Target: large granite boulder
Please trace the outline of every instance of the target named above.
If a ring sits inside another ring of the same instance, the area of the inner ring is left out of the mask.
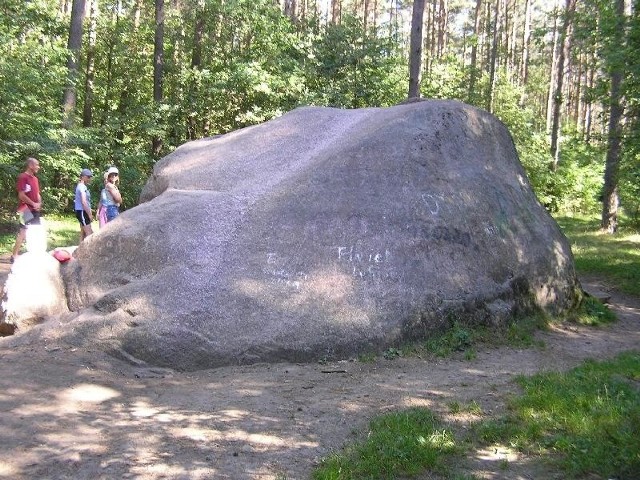
[[[309,107],[296,109],[280,118],[228,134],[187,143],[157,163],[137,205],[82,243],[64,270],[69,309],[80,312],[66,333],[67,341],[93,343],[130,358],[186,370],[260,361],[307,361],[354,356],[363,351],[380,351],[410,339],[425,338],[454,321],[499,325],[536,308],[555,313],[574,307],[579,295],[570,247],[557,225],[536,200],[505,125],[486,112],[455,101],[425,101],[392,107],[351,110]]]

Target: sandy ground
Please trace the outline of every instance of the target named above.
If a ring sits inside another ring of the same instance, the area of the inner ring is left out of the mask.
[[[281,364],[232,367],[189,373],[131,366],[96,351],[60,348],[42,343],[8,350],[0,338],[0,409],[0,478],[21,479],[307,479],[320,458],[352,441],[374,415],[415,405],[430,407],[462,432],[470,418],[466,415],[450,416],[450,402],[477,402],[486,416],[503,413],[505,399],[516,390],[513,380],[516,375],[570,368],[587,358],[609,358],[622,351],[640,348],[640,299],[625,296],[593,279],[582,279],[586,289],[607,291],[620,321],[603,329],[566,326],[539,334],[545,348],[523,349],[503,348],[480,351],[474,360],[451,359],[438,361],[416,358],[380,359],[372,363],[349,361],[326,364]],[[544,479],[563,478],[538,461],[499,448],[472,454],[461,468],[481,479]],[[6,272],[6,260],[0,266]]]

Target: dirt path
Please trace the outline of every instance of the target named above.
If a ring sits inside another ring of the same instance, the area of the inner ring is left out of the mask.
[[[480,351],[474,361],[450,360],[437,362],[414,359],[379,360],[375,363],[341,362],[325,365],[282,364],[224,368],[185,374],[167,370],[134,368],[97,352],[33,345],[10,351],[0,343],[0,405],[2,413],[0,424],[0,478],[23,479],[49,478],[58,479],[307,479],[318,459],[352,439],[354,430],[365,426],[372,416],[393,409],[417,405],[427,406],[446,417],[450,402],[477,402],[487,415],[502,412],[506,395],[514,391],[513,376],[545,370],[570,368],[586,358],[607,358],[640,345],[640,300],[610,291],[612,305],[621,321],[602,329],[563,327],[540,335],[547,348],[522,350],[508,348]],[[493,451],[469,460],[469,468],[481,479],[557,479],[553,472],[541,472],[532,460]],[[590,278],[582,284],[602,290],[610,289]],[[465,417],[453,418],[463,429]]]

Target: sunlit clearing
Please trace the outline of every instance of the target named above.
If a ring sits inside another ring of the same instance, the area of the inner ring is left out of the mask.
[[[136,402],[133,406],[131,414],[136,417],[155,417],[161,412],[156,408],[151,406],[145,402]]]
[[[95,403],[100,403],[120,396],[120,393],[110,388],[99,385],[91,384],[79,384],[68,389],[62,392],[58,395],[59,399],[63,401]]]
[[[432,401],[425,398],[415,397],[406,397],[402,403],[402,406],[406,408],[418,407],[423,408],[430,408],[434,405]]]
[[[518,460],[518,456],[516,452],[509,448],[501,446],[495,446],[484,449],[478,450],[476,455],[478,459],[489,461],[504,461],[513,462]]]

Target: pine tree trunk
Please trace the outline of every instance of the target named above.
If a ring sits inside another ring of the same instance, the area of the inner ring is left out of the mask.
[[[79,74],[80,64],[79,59],[82,43],[82,39],[83,21],[85,13],[85,0],[73,0],[68,43],[67,76],[67,83],[64,91],[62,107],[63,111],[63,127],[68,129],[73,127],[75,122],[75,111],[77,100],[77,85]]]
[[[471,51],[470,68],[470,72],[468,94],[469,101],[473,102],[475,95],[475,85],[478,71],[477,62],[477,57],[478,47],[480,44],[480,22],[481,16],[482,0],[476,0],[474,23],[474,34],[475,40],[472,45]]]
[[[370,0],[365,0],[364,2],[363,23],[363,25],[365,34],[366,36],[368,32],[369,22],[368,24],[369,19],[370,7]]]
[[[618,226],[618,207],[619,203],[618,190],[619,172],[621,153],[622,119],[624,111],[622,103],[621,89],[624,70],[624,66],[618,59],[612,59],[610,66],[611,72],[610,95],[610,113],[608,129],[608,143],[604,176],[603,199],[603,205],[601,223],[602,230],[607,233],[614,233]],[[624,32],[624,26],[625,4],[624,0],[615,0],[615,5],[617,18],[616,39],[614,43],[622,49],[625,43]]]
[[[521,85],[526,86],[528,82],[529,70],[529,54],[531,35],[531,0],[526,0],[525,3],[524,24],[522,44],[521,71],[520,71]],[[525,88],[523,88],[523,92],[520,101],[520,105],[523,106],[526,100]]]
[[[93,85],[95,74],[95,56],[96,34],[96,22],[97,4],[98,0],[90,0],[90,16],[89,39],[89,44],[86,57],[86,69],[84,95],[83,116],[83,127],[91,127],[93,122],[93,102],[94,92]]]
[[[487,88],[486,103],[486,108],[489,112],[493,112],[493,105],[494,95],[496,76],[497,58],[498,44],[500,36],[499,16],[500,8],[500,0],[495,0],[494,22],[493,27],[493,37],[490,60],[489,61],[489,80]]]
[[[420,98],[420,87],[422,60],[423,24],[423,20],[425,5],[425,0],[414,0],[413,7],[411,29],[409,63],[409,85],[408,98]]]
[[[556,75],[556,81],[553,99],[553,107],[551,137],[551,154],[553,158],[552,165],[552,171],[556,171],[559,163],[560,143],[559,139],[561,126],[561,108],[563,101],[563,92],[565,72],[565,61],[569,58],[570,44],[570,27],[575,9],[576,0],[566,0],[564,19],[560,33],[560,50],[558,60]]]
[[[447,38],[448,18],[448,4],[447,0],[440,0],[439,4],[438,13],[438,35],[437,54],[437,58],[441,58],[444,54],[446,47]]]
[[[133,16],[134,20],[134,27],[137,31],[140,25],[140,20],[143,0],[136,0],[134,10]]]
[[[553,100],[555,89],[558,58],[559,29],[558,28],[560,0],[556,0],[554,11],[554,20],[552,46],[552,60],[549,75],[549,84],[547,99],[546,131],[550,134],[552,125],[553,109]]]
[[[193,42],[191,62],[191,68],[200,72],[202,65],[202,45],[204,33],[205,21],[205,0],[198,0],[195,15],[195,19],[193,35]],[[192,112],[187,117],[187,135],[190,140],[196,139],[198,135],[197,127],[199,118]],[[196,84],[190,84],[189,89],[191,98],[195,98],[198,90]]]
[[[164,52],[163,46],[164,38],[164,0],[155,0],[155,31],[154,54],[154,65],[153,98],[154,102],[158,105],[163,101],[163,74]],[[162,149],[162,139],[155,135],[152,141],[152,154],[157,157],[160,153]]]

